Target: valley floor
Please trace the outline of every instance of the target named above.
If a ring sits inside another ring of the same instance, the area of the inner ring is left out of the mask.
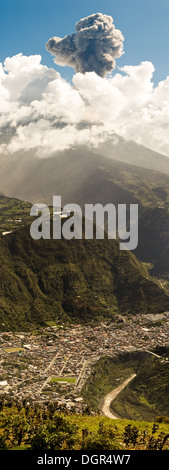
[[[0,396],[15,398],[22,401],[26,397],[36,402],[44,402],[47,398],[58,402],[58,410],[83,412],[85,405],[81,392],[83,386],[90,374],[93,366],[100,357],[106,356],[113,357],[123,352],[129,352],[137,350],[152,352],[154,347],[169,346],[169,311],[164,314],[154,315],[143,315],[118,317],[117,323],[102,323],[92,326],[80,325],[51,325],[43,329],[29,333],[23,332],[0,332]]]

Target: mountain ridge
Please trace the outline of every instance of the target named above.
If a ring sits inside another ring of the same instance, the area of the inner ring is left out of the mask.
[[[165,174],[168,173],[169,175],[169,157],[153,150],[141,144],[139,144],[131,140],[126,140],[122,137],[118,135],[114,134],[110,137],[104,142],[100,144],[98,148],[96,148],[96,152],[109,158],[113,160],[119,161],[140,167],[150,169],[154,171],[161,172]]]
[[[0,328],[21,329],[27,328],[34,324],[45,325],[47,320],[89,322],[93,320],[98,321],[105,318],[112,319],[116,313],[153,313],[162,312],[169,308],[169,295],[149,277],[147,270],[137,258],[132,253],[120,251],[117,240],[84,240],[64,240],[33,240],[30,235],[29,226],[26,226],[0,239],[0,281],[1,285],[0,308]]]

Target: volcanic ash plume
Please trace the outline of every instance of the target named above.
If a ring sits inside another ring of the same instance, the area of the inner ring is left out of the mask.
[[[46,45],[47,50],[55,56],[54,60],[56,64],[64,66],[68,65],[74,68],[76,72],[80,72],[84,74],[86,72],[96,72],[99,76],[104,77],[115,68],[115,59],[120,57],[123,53],[123,44],[124,38],[120,30],[116,29],[113,23],[113,17],[99,13],[97,13],[80,20],[76,25],[76,33],[63,37],[65,38],[54,37],[49,40]]]

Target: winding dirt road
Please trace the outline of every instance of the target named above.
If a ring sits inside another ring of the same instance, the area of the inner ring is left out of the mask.
[[[104,397],[104,401],[101,410],[104,416],[108,417],[112,419],[119,419],[119,417],[113,414],[110,409],[110,405],[111,403],[124,388],[133,380],[136,375],[137,374],[133,374],[120,385],[111,392]]]

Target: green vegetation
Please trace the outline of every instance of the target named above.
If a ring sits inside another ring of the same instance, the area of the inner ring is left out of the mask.
[[[106,164],[102,166],[97,176],[106,193],[105,182],[109,185],[113,194],[113,199],[119,203],[122,199],[125,204],[138,203],[139,207],[139,241],[138,246],[134,253],[141,261],[146,263],[149,271],[151,275],[169,280],[169,190],[169,175],[156,172],[147,169],[112,161],[109,164],[106,160]]]
[[[135,198],[139,201],[141,206],[146,207],[150,207],[169,208],[169,175],[143,168],[139,168],[133,165],[111,161],[111,163],[106,162],[106,166],[102,166],[102,171],[104,171],[106,176],[118,185],[135,196]]]
[[[161,284],[154,283],[148,276],[147,267],[142,265],[130,252],[119,252],[118,245],[115,241],[106,240],[102,241],[98,240],[87,241],[83,240],[59,241],[53,240],[47,241],[41,240],[36,242],[31,239],[29,232],[29,226],[19,228],[30,220],[29,214],[30,204],[18,200],[0,196],[1,231],[5,230],[9,231],[15,229],[13,233],[0,239],[1,285],[0,310],[0,330],[15,329],[27,329],[34,328],[39,325],[54,325],[60,321],[97,321],[104,318],[111,318],[118,313],[160,312],[166,310],[169,305],[169,299],[167,291],[163,290]],[[15,223],[16,217],[22,219],[21,225]]]
[[[117,357],[113,358],[107,357],[101,357],[95,364],[92,372],[89,378],[83,387],[82,394],[84,398],[86,403],[90,406],[96,411],[101,407],[103,397],[126,380],[131,374],[135,373],[137,366],[137,358],[133,354],[127,353],[129,354],[122,354]]]
[[[128,209],[131,203],[138,204],[139,210],[139,232],[138,237],[139,241],[138,246],[134,253],[137,258],[146,263],[150,274],[157,277],[161,277],[169,281],[169,175],[160,173],[131,165],[114,161],[105,160],[96,171],[93,179],[93,174],[88,178],[88,182],[83,187],[80,193],[80,199],[88,202],[90,194],[90,202],[99,201],[104,204],[112,202],[116,205],[122,203],[126,204]],[[129,225],[129,210],[128,210],[127,219]]]
[[[52,377],[50,381],[50,383],[63,382],[73,384],[75,384],[77,378],[75,377]]]
[[[120,393],[111,404],[112,412],[122,418],[137,420],[153,421],[156,416],[164,415],[169,418],[169,398],[168,394],[169,382],[169,364],[166,360],[165,356],[160,359],[145,352],[136,351],[131,353],[125,353],[120,355],[116,358],[101,358],[95,365],[92,373],[85,385],[83,389],[83,395],[87,404],[96,410],[101,406],[103,397],[108,393],[126,380],[133,372],[136,376]]]
[[[57,412],[57,403],[50,403],[46,402],[42,405],[39,405],[24,401],[24,403],[10,402],[3,403],[1,399],[0,406],[0,450],[45,450],[106,450],[121,449],[158,450],[162,449],[169,450],[169,423],[162,420],[153,424],[146,422],[132,422],[128,420],[114,420],[96,415],[95,416],[83,415],[69,415]]]
[[[46,321],[46,325],[49,327],[57,326],[56,322],[52,320],[48,320],[50,321]]]
[[[93,320],[110,319],[117,313],[154,313],[166,311],[169,306],[169,297],[159,285],[149,278],[146,267],[141,264],[132,253],[120,251],[117,241],[105,239],[101,240],[64,240],[33,240],[30,235],[29,225],[7,236],[0,238],[0,285],[1,289],[0,304],[0,330],[32,329],[37,325],[45,326],[48,321],[61,322],[89,322]]]
[[[0,233],[1,235],[4,231],[5,232],[15,231],[29,223],[31,219],[30,215],[30,211],[31,205],[29,202],[25,202],[15,198],[11,198],[0,195]]]
[[[44,159],[28,158],[24,155],[10,163],[3,160],[0,178],[1,189],[8,194],[13,194],[32,202],[43,202],[48,205],[52,204],[52,198],[55,193],[62,195],[63,205],[71,201],[77,203],[84,209],[84,203],[93,203],[100,202],[104,205],[110,203],[127,205],[129,217],[129,207],[131,203],[139,205],[139,247],[134,253],[140,260],[151,264],[155,267],[150,270],[151,275],[163,277],[168,279],[169,267],[169,257],[168,253],[169,241],[169,179],[167,158],[161,157],[157,154],[150,158],[152,166],[157,172],[147,168],[148,157],[151,151],[129,143],[122,143],[119,157],[124,153],[126,160],[136,165],[116,161],[102,156],[107,155],[116,159],[117,147],[110,144],[109,148],[96,149],[103,155],[95,155],[87,148],[83,147],[76,149],[71,149],[57,154],[57,158]],[[25,204],[18,200],[10,198],[1,197],[2,203],[0,207],[2,216],[1,220],[4,231],[16,229],[20,224],[9,222],[15,214],[18,218],[21,214],[24,224],[26,220],[22,212],[29,209]],[[135,164],[140,164],[138,158],[141,151],[141,165],[145,168],[140,168]]]
[[[24,348],[18,347],[6,347],[4,348],[3,348],[5,352],[12,353],[13,352],[17,352],[24,351]]]
[[[130,416],[130,419],[136,419],[153,421],[154,417],[158,415],[164,415],[169,418],[169,398],[168,394],[169,384],[169,363],[165,361],[165,358],[159,359],[153,356],[148,356],[139,367],[137,375],[133,381],[127,386],[113,402],[112,407],[114,411],[120,416],[126,418]]]

